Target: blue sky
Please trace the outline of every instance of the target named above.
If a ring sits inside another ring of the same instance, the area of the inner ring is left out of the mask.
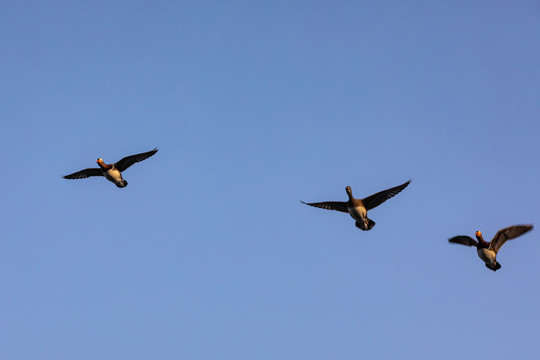
[[[4,153],[2,187],[2,240],[0,244],[0,359],[375,359],[536,358],[540,319],[538,286],[540,241],[536,230],[505,245],[497,257],[503,268],[495,273],[485,268],[474,249],[448,245],[447,238],[480,230],[489,240],[498,229],[515,224],[539,223],[540,45],[540,7],[535,1],[388,1],[340,2],[286,1],[114,2],[2,2],[0,14],[1,83],[0,149]],[[411,179],[410,187],[369,214],[377,224],[369,233],[358,230],[349,215],[307,207],[298,201],[346,200],[345,186],[350,185],[356,197],[363,197]],[[161,150],[153,157],[128,169],[123,176],[130,184],[123,190],[100,178],[69,181],[60,176],[94,165],[98,156],[109,162],[157,147]]]

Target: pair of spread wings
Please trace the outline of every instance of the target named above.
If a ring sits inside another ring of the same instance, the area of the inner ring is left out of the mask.
[[[150,157],[155,154],[159,150],[156,148],[148,152],[133,155],[122,158],[121,160],[114,164],[114,166],[118,171],[122,172],[129,168],[132,165],[136,163],[144,160]],[[88,168],[83,170],[64,176],[65,179],[81,179],[90,177],[95,176],[103,176],[103,171],[99,168]]]
[[[366,198],[361,200],[367,210],[375,208],[396,195],[409,185],[411,179],[403,184],[386,190],[381,191]],[[334,210],[342,212],[348,213],[347,202],[329,201],[328,202],[308,203],[302,202],[305,204],[316,207],[329,210]]]
[[[516,225],[499,230],[489,244],[489,249],[497,253],[506,241],[516,238],[529,231],[534,227],[531,225]],[[468,236],[461,235],[451,238],[448,240],[450,243],[459,244],[467,246],[477,246],[478,242],[474,239]]]

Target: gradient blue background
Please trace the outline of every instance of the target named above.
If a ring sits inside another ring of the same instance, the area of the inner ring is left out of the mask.
[[[488,240],[502,227],[523,223],[539,224],[540,6],[537,1],[289,1],[235,1],[38,1],[2,2],[0,14],[1,90],[0,128],[2,160],[0,270],[0,358],[5,359],[501,359],[536,359],[540,335],[539,230],[506,244],[498,255],[503,268],[496,273],[485,268],[474,249],[448,245],[448,237],[482,230]],[[369,214],[377,224],[371,232],[358,231],[349,215],[307,207],[298,201],[346,200],[345,185],[359,198],[411,179],[407,189]],[[98,156],[109,162],[159,146],[159,153],[125,172],[129,186],[121,190],[101,178],[67,181],[60,176],[95,165]]]

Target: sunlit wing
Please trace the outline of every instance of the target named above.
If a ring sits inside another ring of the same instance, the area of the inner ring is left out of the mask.
[[[125,157],[119,161],[115,164],[116,169],[117,169],[121,172],[125,171],[127,169],[132,165],[136,163],[144,160],[154,155],[158,150],[157,148],[156,148],[151,151],[143,153],[133,155]]]
[[[505,228],[498,231],[490,243],[490,249],[497,253],[507,240],[510,240],[516,238],[529,231],[534,227],[531,225],[516,225],[509,227]]]
[[[372,209],[380,205],[389,199],[393,197],[403,190],[403,189],[407,187],[411,181],[411,179],[403,184],[386,190],[381,191],[366,198],[362,200],[366,210]]]

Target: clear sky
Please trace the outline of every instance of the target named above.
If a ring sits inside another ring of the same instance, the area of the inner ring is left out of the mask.
[[[537,359],[540,335],[539,230],[504,245],[498,257],[503,268],[495,273],[486,269],[473,248],[448,245],[448,237],[482,230],[488,240],[501,228],[515,224],[540,224],[540,120],[540,6],[537,1],[275,1],[3,1],[0,12],[0,148],[2,155],[0,270],[0,359],[383,359]],[[411,177],[411,186],[370,213],[377,225],[369,232],[359,231],[349,215],[305,206],[298,201],[346,200],[347,184],[359,198],[402,183]],[[95,165],[98,156],[108,163],[158,147],[158,154],[123,173],[130,185],[120,190],[104,179],[64,180],[61,176]]]

